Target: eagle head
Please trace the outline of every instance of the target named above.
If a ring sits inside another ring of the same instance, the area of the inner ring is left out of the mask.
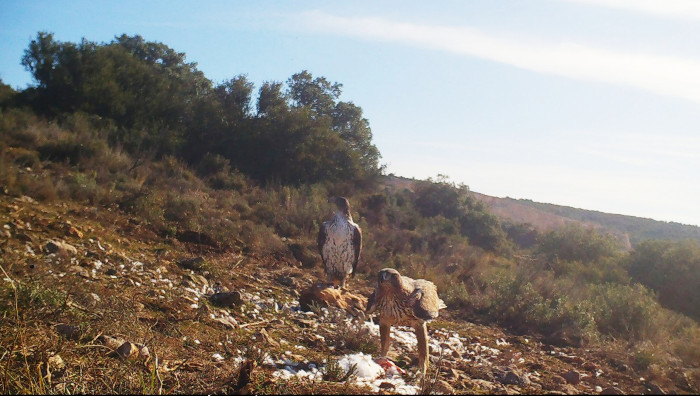
[[[345,197],[339,196],[335,196],[328,199],[328,202],[336,205],[338,209],[346,211],[350,210],[349,209],[349,202]]]
[[[392,268],[383,268],[378,274],[378,288],[390,287],[401,288],[401,277],[400,273],[396,270]]]
[[[349,202],[345,197],[339,196],[335,196],[330,198],[329,198],[328,202],[331,203],[335,204],[337,206],[338,212],[342,213],[347,218],[351,220],[350,210],[350,206]]]

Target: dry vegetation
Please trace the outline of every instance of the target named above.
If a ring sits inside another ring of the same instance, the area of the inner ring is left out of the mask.
[[[318,223],[328,216],[327,197],[332,193],[350,197],[356,219],[364,229],[365,243],[361,267],[349,287],[367,296],[377,270],[389,266],[411,276],[433,280],[449,307],[431,327],[432,338],[442,337],[439,329],[457,333],[465,350],[439,361],[439,351],[434,349],[433,380],[423,384],[423,391],[481,393],[596,392],[596,388],[617,387],[627,392],[646,392],[654,386],[682,394],[699,391],[700,331],[695,321],[662,307],[653,292],[630,279],[630,258],[604,236],[574,227],[539,236],[531,248],[519,248],[486,210],[468,198],[468,190],[443,180],[417,183],[409,189],[387,183],[365,189],[342,183],[293,186],[256,183],[227,166],[221,158],[209,157],[194,169],[175,157],[135,157],[110,144],[90,119],[76,114],[59,126],[18,110],[1,114],[0,170],[0,267],[0,392],[5,393],[231,393],[367,393],[334,366],[334,360],[348,353],[377,353],[377,337],[339,311],[318,308],[308,315],[296,309],[300,291],[323,277],[314,244]],[[273,375],[285,359],[308,368],[311,363],[325,372],[323,380],[281,379]],[[241,292],[242,302],[234,307],[215,307],[205,296],[218,289]],[[105,342],[107,336],[138,345],[134,358],[120,356]],[[508,384],[499,373],[505,366],[531,374],[532,382]],[[46,250],[49,240],[61,240],[77,248],[75,252]],[[574,369],[586,375],[581,383],[567,384],[561,376]],[[398,365],[410,369],[414,355],[411,351],[395,356]],[[487,365],[471,358],[492,349],[499,352],[486,356]],[[188,264],[182,259],[203,258]],[[148,356],[138,348],[147,346]]]

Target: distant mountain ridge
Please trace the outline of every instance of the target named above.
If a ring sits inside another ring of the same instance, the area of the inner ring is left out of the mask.
[[[668,222],[632,216],[607,213],[547,203],[534,202],[528,199],[501,198],[471,191],[475,198],[487,205],[492,213],[505,221],[516,224],[521,223],[529,223],[540,232],[546,232],[560,227],[571,222],[580,223],[597,229],[602,232],[612,234],[619,241],[621,246],[627,249],[631,249],[641,242],[651,239],[674,240],[692,239],[700,241],[700,227],[673,222]],[[413,179],[389,176],[386,184],[396,187],[412,189]]]

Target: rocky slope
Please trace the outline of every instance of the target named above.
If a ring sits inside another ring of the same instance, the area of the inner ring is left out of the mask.
[[[138,220],[109,209],[86,207],[71,203],[39,204],[30,199],[0,195],[0,262],[3,277],[0,292],[0,392],[63,393],[439,393],[548,394],[693,393],[699,391],[680,368],[666,367],[653,377],[643,378],[631,357],[618,351],[551,346],[534,336],[511,334],[502,328],[460,321],[458,312],[443,310],[440,318],[429,325],[432,363],[427,378],[421,379],[415,371],[415,337],[409,329],[396,329],[391,361],[377,360],[378,327],[360,313],[363,297],[371,292],[371,280],[358,278],[351,279],[349,292],[334,300],[310,302],[300,298],[323,278],[320,268],[304,268],[293,253],[262,256],[235,251],[220,251],[193,238],[160,237]]]

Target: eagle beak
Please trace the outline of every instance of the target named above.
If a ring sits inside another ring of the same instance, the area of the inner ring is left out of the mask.
[[[386,281],[389,275],[387,272],[381,272],[379,278],[380,282],[382,282]]]

